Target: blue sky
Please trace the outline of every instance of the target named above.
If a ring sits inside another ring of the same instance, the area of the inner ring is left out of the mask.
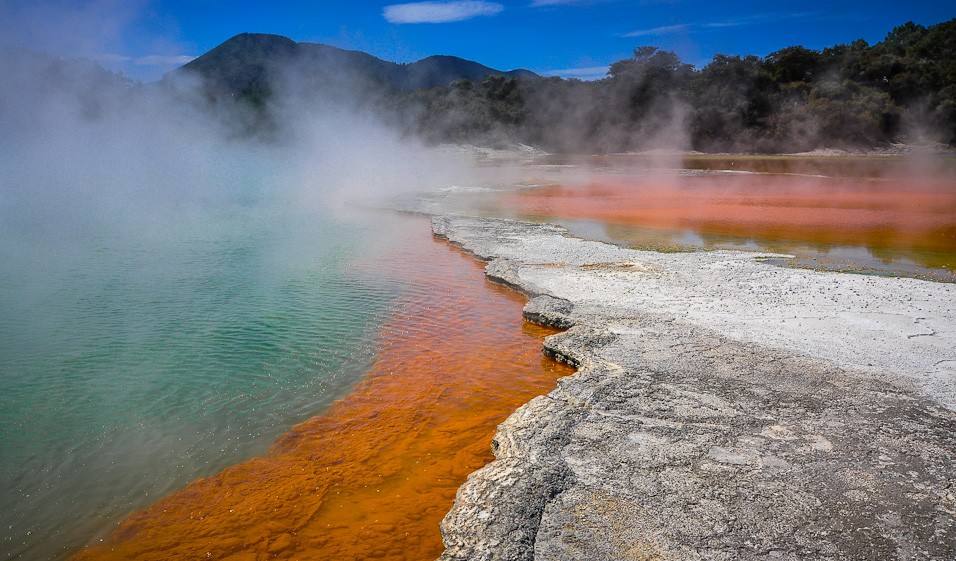
[[[42,51],[93,58],[108,67],[145,81],[157,79],[165,72],[243,31],[281,34],[298,41],[318,42],[367,52],[390,61],[409,62],[434,54],[458,55],[500,69],[527,68],[543,74],[596,78],[602,76],[610,63],[627,57],[636,46],[652,45],[676,51],[684,61],[700,66],[707,63],[715,53],[764,55],[792,44],[816,49],[861,38],[873,43],[881,40],[892,27],[908,21],[929,25],[956,18],[956,2],[944,1],[775,0],[638,0],[477,0],[414,2],[351,2],[223,0],[0,0],[0,40]]]

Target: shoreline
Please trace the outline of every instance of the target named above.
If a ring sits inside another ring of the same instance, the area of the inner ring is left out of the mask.
[[[955,245],[950,217],[956,209],[950,178],[956,169],[954,158],[854,156],[852,162],[845,157],[801,156],[700,155],[677,153],[670,155],[631,155],[572,157],[544,155],[501,164],[501,177],[471,184],[455,185],[422,195],[418,201],[401,203],[407,208],[431,213],[504,218],[559,224],[576,236],[631,248],[665,252],[725,249],[787,254],[781,266],[888,276],[900,276],[956,283]]]
[[[70,559],[138,559],[203,558],[245,561],[268,559],[435,559],[443,550],[438,526],[466,475],[491,460],[489,444],[496,426],[526,400],[551,390],[557,378],[571,372],[566,366],[542,359],[539,345],[542,337],[557,330],[526,324],[519,314],[526,299],[483,278],[480,264],[457,248],[433,237],[425,219],[413,220],[416,229],[398,269],[390,272],[410,284],[405,299],[380,329],[381,347],[374,363],[355,388],[327,410],[289,429],[271,445],[269,452],[193,482],[144,509],[129,514],[106,540],[75,553]]]
[[[702,299],[676,298],[668,283],[685,292],[696,288],[667,266],[688,256],[657,255],[571,238],[559,227],[497,219],[435,216],[432,231],[487,262],[486,276],[533,297],[523,311],[527,320],[570,330],[545,339],[545,352],[581,367],[549,394],[525,404],[500,426],[494,442],[496,460],[470,476],[441,526],[447,549],[442,559],[504,559],[737,558],[796,559],[805,557],[949,559],[956,555],[956,416],[956,356],[951,357],[956,328],[952,286],[898,278],[874,278],[781,269],[771,275],[754,263],[755,254],[723,251],[695,257],[697,273],[720,281],[743,275],[731,290],[753,294],[758,300],[730,298],[737,310],[707,307],[716,294],[706,291]],[[803,306],[802,318],[761,326],[781,307]],[[909,298],[909,322],[894,301],[902,294]],[[799,295],[828,300],[828,306],[811,308]],[[797,336],[768,337],[767,332],[788,330]],[[729,317],[747,310],[748,322]],[[655,299],[641,298],[641,290],[655,294]]]
[[[905,545],[931,553],[917,559],[943,559],[956,555],[956,495],[949,485],[956,477],[956,422],[953,412],[927,398],[917,379],[870,369],[869,373],[804,353],[731,338],[666,310],[643,312],[634,300],[612,305],[592,298],[563,298],[552,283],[563,274],[583,274],[572,290],[581,290],[587,277],[613,281],[599,290],[618,290],[635,278],[667,277],[665,263],[688,255],[655,254],[572,238],[560,227],[498,219],[432,216],[432,234],[487,265],[484,276],[530,298],[523,311],[525,321],[567,331],[544,339],[543,354],[580,369],[559,381],[556,389],[521,406],[501,424],[491,444],[496,460],[468,476],[440,528],[447,548],[441,559],[617,559],[628,556],[733,559],[742,551],[755,558],[792,559],[808,556],[892,555]],[[259,551],[282,557],[303,553],[296,533],[282,533],[280,542],[259,540]],[[722,251],[703,256],[713,272],[753,260],[754,253]],[[911,333],[913,339],[953,337],[951,307],[938,330]],[[835,508],[846,513],[867,532],[844,528],[846,520],[826,518]],[[216,556],[244,550],[235,539]],[[530,243],[536,259],[522,259],[522,244]],[[812,523],[813,535],[792,531]],[[907,526],[930,528],[915,537]],[[193,484],[179,493],[196,494]],[[575,243],[589,249],[576,255]]]
[[[765,252],[726,250],[685,253],[669,253],[625,248],[602,242],[577,238],[560,226],[503,219],[438,214],[432,219],[433,231],[488,264],[486,275],[531,297],[546,295],[573,302],[593,316],[611,320],[651,312],[719,333],[736,339],[832,362],[841,367],[877,373],[916,385],[950,409],[956,409],[956,299],[956,285],[902,277],[882,277],[780,267],[764,261],[785,255]]]
[[[635,152],[581,153],[549,152],[535,146],[520,143],[495,147],[470,144],[458,144],[442,143],[429,148],[436,153],[470,158],[477,162],[531,161],[537,158],[565,158],[575,160],[626,158],[641,157],[653,158],[660,157],[671,158],[678,157],[703,160],[731,158],[754,159],[813,159],[828,160],[851,159],[903,159],[915,156],[956,157],[956,148],[942,143],[921,144],[911,143],[888,143],[871,147],[851,148],[826,147],[800,152],[708,152],[676,148],[639,151]]]

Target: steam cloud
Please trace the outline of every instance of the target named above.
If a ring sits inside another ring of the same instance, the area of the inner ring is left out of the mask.
[[[87,62],[7,50],[0,61],[0,130],[0,161],[5,172],[0,180],[0,234],[15,245],[75,239],[96,230],[115,229],[118,235],[159,231],[174,218],[196,216],[268,194],[295,202],[296,208],[328,213],[330,202],[348,199],[367,204],[382,196],[422,189],[445,180],[454,169],[415,143],[388,128],[369,113],[330,100],[320,103],[301,95],[293,72],[288,72],[270,107],[272,138],[266,140],[237,132],[237,122],[249,117],[236,108],[208,103],[200,83],[183,78],[145,85],[133,83]]]
[[[18,359],[18,342],[46,347],[59,343],[48,340],[51,326],[72,325],[51,302],[62,287],[83,283],[91,267],[116,263],[115,282],[139,287],[139,278],[165,278],[169,258],[194,241],[197,230],[235,234],[229,225],[237,221],[254,233],[267,224],[271,235],[255,255],[265,284],[284,269],[293,269],[329,241],[315,238],[315,223],[331,222],[349,228],[354,206],[376,206],[389,197],[445,183],[465,170],[462,161],[445,159],[402,136],[359,107],[334,100],[316,101],[292,68],[277,85],[268,107],[269,135],[250,134],[255,115],[234,103],[210,101],[201,83],[186,76],[143,85],[111,73],[89,60],[72,60],[15,49],[0,50],[0,282],[0,371]],[[11,537],[0,549],[25,552],[24,558],[61,557],[64,538],[77,547],[93,533],[78,535],[85,527],[72,504],[62,507],[74,520],[57,537],[48,522],[57,506],[22,500],[21,490],[9,487],[0,498],[4,528]],[[124,259],[132,253],[147,255],[128,271]],[[135,323],[119,325],[116,330],[135,330]],[[91,487],[110,485],[105,475]],[[124,331],[115,334],[118,339],[138,336]],[[3,376],[20,376],[15,366]],[[122,499],[104,496],[103,503]],[[188,261],[172,265],[189,267]]]

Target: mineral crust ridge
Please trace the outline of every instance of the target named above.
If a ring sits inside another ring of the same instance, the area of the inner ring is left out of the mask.
[[[632,250],[571,237],[560,227],[496,219],[436,215],[432,231],[488,263],[487,276],[529,294],[525,319],[568,330],[545,339],[545,353],[579,367],[552,391],[525,404],[500,425],[492,445],[496,459],[467,478],[441,528],[446,549],[440,560],[651,560],[956,559],[956,285],[785,268],[762,262],[770,254],[724,251],[671,254]]]

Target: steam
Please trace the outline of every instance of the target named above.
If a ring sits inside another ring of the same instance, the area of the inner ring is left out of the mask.
[[[88,62],[8,50],[0,59],[0,197],[0,304],[0,359],[9,360],[26,347],[44,342],[50,325],[56,325],[57,310],[49,308],[59,287],[82,283],[89,261],[121,264],[130,255],[155,255],[157,263],[168,262],[171,255],[187,254],[199,231],[219,238],[269,230],[270,243],[257,249],[257,258],[266,282],[340,242],[319,238],[318,223],[370,232],[368,208],[390,207],[394,198],[440,186],[469,173],[465,161],[433,152],[384,125],[373,113],[347,103],[309,99],[294,72],[288,73],[268,109],[272,120],[268,137],[249,134],[245,124],[256,121],[248,109],[236,104],[210,103],[200,81],[188,77],[154,84],[133,83]],[[137,283],[169,272],[138,265],[136,270],[123,270],[124,282]],[[363,236],[354,251],[374,251],[374,244],[405,232]],[[239,222],[245,230],[229,230]]]
[[[141,85],[110,73],[88,61],[63,59],[8,50],[0,60],[0,130],[0,158],[4,171],[0,184],[0,230],[6,240],[75,239],[96,230],[113,230],[122,235],[162,230],[166,224],[268,196],[294,203],[289,207],[325,213],[331,212],[330,203],[380,204],[382,198],[425,188],[460,170],[459,161],[453,166],[381,123],[372,113],[337,101],[308,99],[290,71],[270,107],[272,135],[267,139],[242,133],[235,124],[250,119],[249,110],[236,105],[211,104],[203,95],[201,82],[183,77],[160,84]]]
[[[370,110],[348,100],[362,97],[345,85],[339,95],[322,98],[309,94],[310,84],[292,68],[282,77],[266,109],[268,123],[254,109],[226,100],[210,101],[200,80],[187,76],[150,84],[137,83],[103,69],[93,62],[32,53],[21,49],[0,49],[0,268],[0,366],[6,383],[28,375],[18,369],[19,360],[61,352],[55,335],[85,329],[92,321],[63,314],[52,304],[85,292],[70,288],[96,282],[95,292],[111,299],[113,283],[125,287],[116,298],[124,298],[138,287],[170,286],[200,253],[186,245],[268,232],[252,256],[253,277],[266,286],[304,265],[310,266],[342,239],[319,238],[333,227],[351,228],[355,220],[364,220],[351,250],[360,251],[406,232],[392,230],[367,236],[369,219],[355,208],[387,206],[393,197],[438,186],[468,171],[462,160],[431,152],[382,123]],[[121,488],[119,497],[103,496],[124,469],[114,466],[79,491],[61,492],[73,482],[22,478],[12,429],[0,444],[4,477],[21,482],[0,494],[6,538],[0,550],[25,558],[62,558],[64,545],[76,548],[99,531],[102,520],[72,504],[53,506],[52,495],[73,497],[90,489],[114,516],[116,501],[128,500],[133,490]],[[94,324],[115,341],[135,341],[142,337],[135,315],[155,313],[148,305],[138,311],[117,303],[125,315],[105,326]],[[151,434],[149,450],[141,451],[136,436],[151,432],[148,428],[109,438],[113,446],[128,447],[134,476],[162,439]],[[36,417],[43,422],[58,423],[61,411],[52,407]],[[18,407],[7,407],[9,395],[1,400],[5,424]],[[135,383],[113,393],[136,393]],[[222,247],[243,247],[242,239]],[[64,512],[70,521],[54,520]],[[256,132],[267,123],[267,135]],[[90,267],[106,267],[102,275]]]

